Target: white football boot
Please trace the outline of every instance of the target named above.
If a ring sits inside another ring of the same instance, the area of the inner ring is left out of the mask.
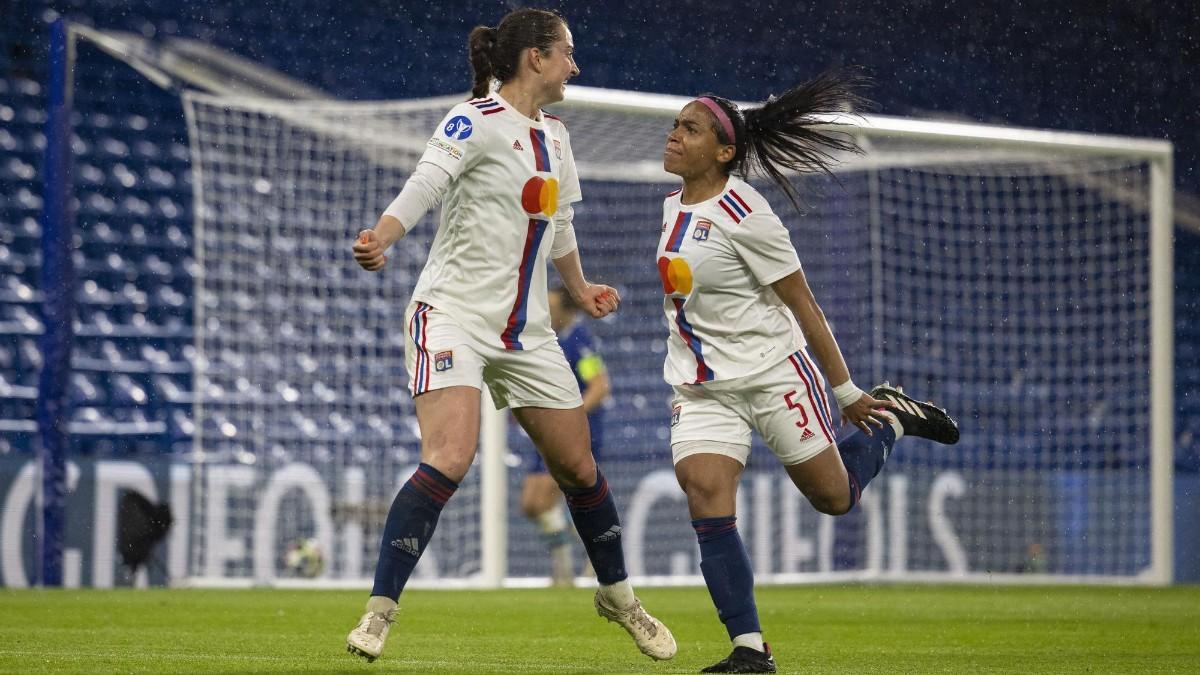
[[[386,612],[376,612],[368,611],[361,617],[359,624],[347,635],[347,652],[366,658],[367,662],[372,662],[382,654],[390,626],[393,622],[398,609],[393,609]]]
[[[639,601],[635,599],[632,605],[624,609],[619,609],[608,604],[601,592],[597,591],[595,598],[595,606],[598,614],[608,620],[619,624],[631,635],[640,651],[655,660],[669,660],[676,654],[677,645],[670,631],[663,623],[646,612]]]

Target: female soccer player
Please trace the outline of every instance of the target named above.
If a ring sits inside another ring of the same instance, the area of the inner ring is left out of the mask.
[[[945,412],[883,384],[867,395],[852,382],[842,354],[808,285],[787,231],[761,194],[744,180],[751,167],[776,183],[795,204],[796,195],[784,172],[830,172],[835,151],[857,151],[853,139],[815,129],[809,115],[845,111],[858,104],[856,76],[832,73],[796,87],[760,107],[743,110],[719,96],[703,96],[687,104],[678,115],[664,147],[664,170],[683,178],[683,187],[666,197],[658,260],[670,333],[663,377],[674,387],[671,444],[677,479],[685,492],[701,552],[701,570],[712,599],[734,645],[731,655],[703,672],[775,672],[775,662],[762,636],[754,599],[751,565],[736,526],[735,502],[739,479],[750,453],[751,429],[757,430],[782,463],[793,483],[821,513],[848,513],[883,464],[897,439],[906,433],[952,444],[958,440],[958,428]],[[833,391],[844,421],[858,428],[848,437],[835,441],[822,372],[835,384]],[[805,347],[811,348],[822,369],[814,367]]]
[[[541,106],[561,101],[567,81],[579,73],[573,58],[573,38],[563,17],[545,10],[521,9],[508,14],[496,28],[477,26],[468,37],[469,58],[474,71],[473,99],[452,108],[429,141],[415,172],[372,230],[361,232],[353,247],[354,257],[366,270],[379,271],[386,263],[385,251],[438,202],[443,205],[440,225],[406,313],[406,360],[422,441],[422,463],[394,500],[385,523],[372,593],[361,621],[348,637],[348,650],[372,660],[381,653],[404,586],[433,533],[439,514],[469,469],[476,452],[481,390],[486,382],[497,408],[508,406],[541,452],[550,472],[564,492],[570,513],[600,583],[594,602],[599,614],[627,629],[641,651],[655,659],[670,659],[677,648],[668,628],[645,612],[627,580],[617,510],[607,484],[590,451],[588,425],[578,387],[548,321],[545,261],[549,255],[573,300],[593,317],[601,317],[617,309],[620,299],[615,289],[585,280],[575,242],[571,205],[582,197],[567,131],[560,119],[541,111]]]

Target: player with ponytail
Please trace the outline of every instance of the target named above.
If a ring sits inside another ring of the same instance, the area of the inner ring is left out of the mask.
[[[594,461],[580,389],[551,328],[548,306],[546,260],[552,260],[573,303],[597,319],[616,310],[621,299],[614,288],[588,282],[583,274],[573,226],[573,204],[582,198],[568,131],[561,120],[540,108],[562,100],[567,81],[578,74],[571,32],[561,15],[539,9],[520,9],[507,14],[497,27],[476,27],[468,38],[468,56],[474,71],[472,99],[452,107],[431,138],[412,176],[372,229],[363,231],[352,246],[355,259],[365,270],[378,271],[387,264],[386,252],[435,205],[442,204],[441,222],[405,315],[406,365],[422,438],[421,463],[396,496],[384,524],[373,588],[363,617],[347,639],[349,651],[373,661],[382,652],[401,592],[431,538],[443,507],[459,486],[474,459],[480,424],[480,399],[485,383],[497,408],[508,407],[536,445],[565,499],[600,585],[594,601],[598,614],[626,628],[642,652],[656,659],[672,658],[677,647],[669,630],[642,608],[627,578],[617,509],[605,478]]]
[[[958,442],[958,426],[942,409],[914,400],[884,383],[866,394],[853,383],[840,349],[807,282],[788,232],[761,193],[747,181],[755,174],[776,184],[800,211],[800,199],[790,174],[831,174],[840,153],[860,152],[851,134],[822,124],[821,115],[852,112],[865,103],[858,93],[864,81],[851,71],[834,71],[797,86],[757,107],[742,109],[724,97],[704,95],[687,104],[677,116],[664,151],[664,170],[682,178],[683,186],[666,197],[657,258],[669,331],[663,377],[672,385],[671,446],[677,479],[685,492],[701,554],[701,572],[734,647],[729,656],[703,672],[775,672],[775,660],[763,638],[754,599],[752,567],[735,523],[737,486],[750,452],[752,430],[756,430],[781,462],[792,481],[818,511],[833,515],[845,514],[859,501],[863,488],[881,470],[897,439],[906,434],[946,443]],[[843,422],[852,425],[850,433],[836,439],[824,378],[828,377]]]

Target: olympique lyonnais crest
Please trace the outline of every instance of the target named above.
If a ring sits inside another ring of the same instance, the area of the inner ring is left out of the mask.
[[[440,372],[448,370],[453,367],[453,354],[452,350],[435,353],[435,369]]]
[[[554,150],[556,158],[561,159],[562,158],[560,140],[554,140],[553,142]]]
[[[670,426],[674,426],[678,424],[680,418],[681,412],[681,406],[679,405],[673,406]]]
[[[708,240],[710,229],[714,223],[706,219],[698,219],[694,226],[693,235],[693,239],[697,241],[704,241]]]

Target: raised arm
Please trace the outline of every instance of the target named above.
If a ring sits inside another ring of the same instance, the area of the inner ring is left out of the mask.
[[[808,284],[801,268],[771,284],[772,289],[794,314],[807,342],[825,375],[833,386],[835,397],[842,412],[843,423],[848,421],[870,434],[868,422],[881,427],[885,420],[879,409],[891,407],[891,403],[874,399],[853,384],[843,356],[826,319]]]

